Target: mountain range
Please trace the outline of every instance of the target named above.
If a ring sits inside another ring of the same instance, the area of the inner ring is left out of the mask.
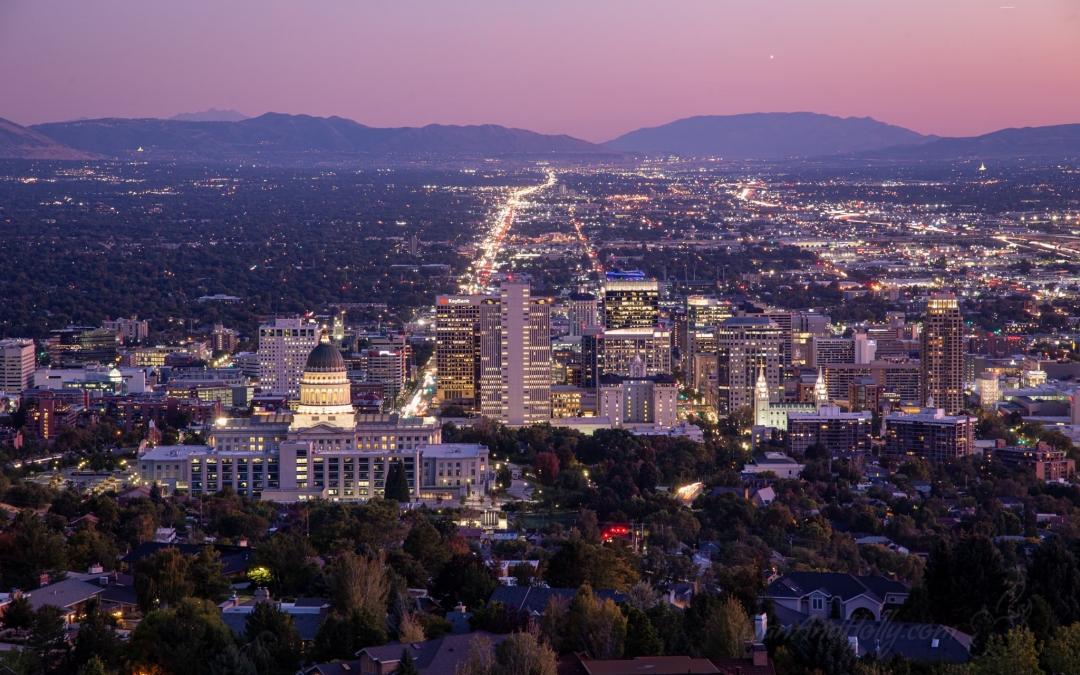
[[[621,161],[644,155],[674,155],[703,158],[784,160],[825,158],[909,162],[944,162],[968,159],[1063,158],[1080,156],[1080,124],[1002,130],[972,138],[938,138],[867,118],[845,118],[809,113],[760,113],[740,115],[691,117],[656,127],[640,129],[599,145],[565,135],[549,135],[495,125],[380,128],[366,126],[345,118],[270,113],[246,119],[239,112],[213,110],[183,114],[169,120],[113,118],[69,121],[25,127],[0,119],[0,159],[80,160],[135,157],[173,161],[248,161],[266,163],[386,162],[499,158],[552,159],[562,161]]]
[[[887,124],[868,118],[844,118],[805,112],[790,113],[759,113],[722,116],[699,116],[682,119],[660,126],[636,130],[605,143],[605,147],[621,151],[679,155],[685,157],[714,157],[728,159],[786,159],[796,157],[814,157],[861,152],[902,145],[919,145],[935,138],[922,135],[904,128]]]

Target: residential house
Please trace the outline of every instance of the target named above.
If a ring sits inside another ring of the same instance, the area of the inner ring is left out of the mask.
[[[766,588],[765,595],[773,599],[783,626],[791,625],[811,617],[828,618],[882,620],[886,609],[899,606],[907,599],[909,590],[906,584],[884,577],[861,576],[839,573],[811,572],[793,572],[774,581]]]

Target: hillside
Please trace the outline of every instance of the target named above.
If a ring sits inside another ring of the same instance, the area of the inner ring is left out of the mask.
[[[699,116],[682,119],[660,126],[636,130],[602,144],[613,150],[651,154],[675,154],[685,157],[715,157],[727,159],[783,159],[797,157],[814,157],[858,152],[906,144],[920,144],[934,138],[868,118],[842,118],[812,113],[758,113],[724,116]]]
[[[613,155],[610,150],[566,135],[552,136],[494,125],[468,126],[431,125],[420,128],[373,128],[339,117],[322,118],[309,116],[269,113],[258,117],[235,122],[200,122],[148,119],[103,119],[39,125],[34,130],[57,141],[83,151],[113,157],[129,156],[141,147],[146,157],[210,160],[240,159],[295,160],[407,157],[492,157],[506,155]]]
[[[882,159],[944,161],[971,159],[1067,158],[1080,156],[1080,123],[1040,127],[1010,128],[975,137],[953,138],[940,138],[918,146],[900,146],[862,153],[867,157]]]
[[[0,159],[78,160],[91,159],[92,155],[68,147],[42,134],[4,119],[0,117]]]

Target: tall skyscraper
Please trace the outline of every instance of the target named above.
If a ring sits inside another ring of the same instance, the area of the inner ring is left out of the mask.
[[[580,290],[570,295],[568,301],[568,314],[570,336],[581,336],[585,327],[600,325],[599,314],[599,300],[593,295]]]
[[[731,308],[729,304],[722,302],[715,297],[699,295],[691,295],[686,298],[686,312],[689,331],[716,327],[724,320],[732,316]]]
[[[533,298],[528,284],[512,283],[502,284],[498,298],[483,299],[480,306],[480,393],[482,414],[513,426],[527,425],[551,419],[551,369],[550,302],[549,298]]]
[[[482,302],[492,296],[478,295],[438,296],[436,303],[436,396],[445,405],[458,405],[468,410],[479,409],[480,359],[480,318]]]
[[[935,294],[929,299],[920,339],[921,355],[920,359],[922,404],[929,406],[932,397],[933,407],[943,409],[946,415],[954,415],[963,409],[963,377],[964,373],[962,319],[957,299],[953,294]]]
[[[10,395],[17,395],[34,386],[35,360],[35,353],[34,342],[29,339],[5,339],[0,341],[0,391]]]
[[[267,324],[260,326],[258,351],[259,359],[259,376],[261,388],[276,395],[286,395],[291,398],[298,398],[300,393],[299,385],[308,356],[319,343],[319,330],[315,324],[305,322],[301,319],[282,319],[278,318]]]
[[[652,328],[657,325],[659,318],[659,287],[657,281],[641,280],[609,280],[604,283],[603,294],[604,327],[608,330],[635,328]]]
[[[745,406],[752,406],[754,402],[754,387],[760,371],[764,367],[764,377],[770,393],[770,400],[780,400],[782,344],[784,339],[781,327],[767,317],[734,317],[725,320],[717,329],[717,405],[719,414],[730,414]]]

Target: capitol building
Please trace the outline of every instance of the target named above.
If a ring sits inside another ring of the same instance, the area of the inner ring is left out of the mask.
[[[138,459],[141,479],[171,490],[186,490],[193,494],[212,494],[229,485],[240,495],[285,502],[325,499],[336,501],[362,501],[382,495],[391,465],[398,464],[405,470],[413,500],[449,500],[485,494],[495,481],[487,447],[474,444],[442,444],[439,422],[431,417],[406,418],[399,415],[356,413],[353,408],[346,364],[340,350],[323,341],[309,353],[299,384],[299,400],[292,412],[256,413],[246,418],[221,418],[207,432],[208,446],[170,446],[151,449]]]

